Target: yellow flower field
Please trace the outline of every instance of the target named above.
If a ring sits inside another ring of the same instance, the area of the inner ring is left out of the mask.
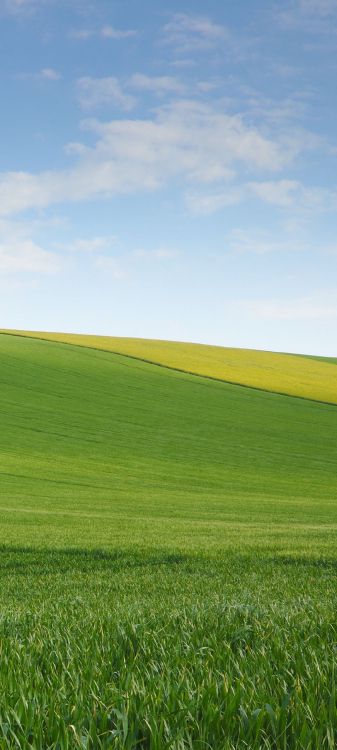
[[[337,404],[337,364],[322,360],[303,357],[299,355],[275,353],[255,350],[219,347],[199,344],[142,339],[59,333],[13,331],[1,332],[88,347],[121,354],[182,371],[259,389],[330,403]]]

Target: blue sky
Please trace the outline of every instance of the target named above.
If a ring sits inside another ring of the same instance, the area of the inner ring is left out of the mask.
[[[250,0],[166,3],[134,0],[0,0],[1,119],[0,212],[0,327],[56,330],[205,342],[224,345],[337,356],[337,109],[336,104],[337,50],[337,0]]]

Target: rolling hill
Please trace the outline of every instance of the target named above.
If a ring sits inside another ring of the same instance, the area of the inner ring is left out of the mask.
[[[331,403],[337,404],[337,360],[325,358],[305,357],[297,355],[242,349],[235,349],[188,343],[141,339],[110,337],[74,334],[37,332],[10,331],[11,335],[25,336],[78,345],[137,358],[147,362],[210,378],[259,389]],[[327,364],[333,365],[328,369]]]
[[[1,445],[2,508],[12,519],[14,536],[17,521],[27,525],[27,511],[39,516],[39,524],[56,523],[60,515],[73,513],[77,524],[76,544],[81,540],[80,527],[86,536],[91,513],[98,519],[84,543],[110,543],[109,523],[114,523],[114,544],[134,529],[133,540],[173,548],[208,544],[208,533],[212,536],[212,546],[232,544],[236,534],[214,533],[215,529],[226,532],[226,524],[255,525],[254,544],[264,535],[266,523],[280,524],[279,532],[282,538],[282,523],[296,523],[298,535],[316,533],[316,517],[329,524],[334,512],[337,455],[335,407],[302,399],[286,397],[189,375],[132,358],[85,347],[2,334],[0,338],[1,364]]]
[[[200,748],[270,750],[333,750],[337,734],[336,685],[334,662],[337,631],[335,599],[337,562],[337,425],[335,364],[302,357],[154,342],[20,333],[0,333],[0,626],[1,664],[0,747],[43,750],[104,749],[148,750]],[[225,375],[246,380],[243,385],[225,382]],[[271,391],[277,390],[298,389],[292,396]]]

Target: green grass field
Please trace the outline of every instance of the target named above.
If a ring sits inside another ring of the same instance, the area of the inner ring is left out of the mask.
[[[120,354],[181,371],[227,382],[256,388],[261,390],[295,396],[325,402],[337,404],[337,358],[307,357],[297,355],[241,349],[237,349],[197,344],[154,340],[57,333],[14,331],[14,335],[77,345]],[[326,368],[327,362],[334,366]]]
[[[239,386],[177,371],[190,368],[176,360],[155,365],[141,360],[154,358],[125,350],[123,355],[79,345],[6,334],[0,334],[0,476],[1,480],[0,599],[0,749],[59,750],[78,748],[177,750],[209,748],[216,750],[302,750],[335,749],[337,741],[336,668],[337,640],[336,591],[337,557],[337,383],[334,362],[284,355],[282,368],[291,367],[288,381],[270,354],[270,371],[286,389],[294,381],[293,358],[299,365],[308,399],[264,391],[252,382]],[[188,346],[184,357],[192,363]]]

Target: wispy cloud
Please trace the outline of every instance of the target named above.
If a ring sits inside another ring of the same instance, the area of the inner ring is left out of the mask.
[[[244,189],[240,186],[230,186],[223,190],[207,194],[192,192],[188,192],[185,197],[186,206],[190,212],[194,214],[207,216],[231,206],[239,204],[244,199],[245,193]]]
[[[189,52],[192,50],[208,50],[216,45],[221,41],[228,39],[230,35],[228,30],[223,26],[215,23],[205,16],[181,13],[175,13],[172,18],[165,26],[163,31],[165,43],[170,44],[180,52]]]
[[[107,250],[115,245],[116,241],[116,237],[112,235],[106,236],[96,236],[88,238],[78,238],[65,245],[63,244],[58,246],[67,252],[77,254],[97,254]]]
[[[169,93],[173,93],[177,94],[185,92],[185,87],[177,78],[170,76],[150,76],[139,73],[134,73],[129,80],[129,85],[134,88],[139,90],[150,91],[157,95],[161,95]]]
[[[328,34],[335,33],[337,29],[337,7],[336,0],[291,0],[276,9],[276,18],[280,24],[289,29],[300,30],[310,34]]]
[[[319,301],[314,297],[307,297],[305,298],[297,299],[290,301],[280,301],[270,300],[248,303],[247,307],[251,313],[257,317],[270,320],[289,321],[294,321],[298,320],[309,321],[329,319],[333,319],[337,318],[337,304],[324,301]]]
[[[48,68],[44,68],[39,72],[38,76],[40,79],[52,81],[56,81],[60,79],[61,75],[58,71],[53,68],[47,67]]]
[[[143,260],[160,262],[170,260],[177,256],[177,251],[164,247],[160,247],[156,249],[148,250],[140,248],[135,250],[132,254],[134,258]]]
[[[69,30],[68,37],[80,41],[86,41],[92,38],[100,38],[109,40],[122,40],[132,38],[138,36],[138,31],[134,29],[118,29],[110,25],[106,25],[99,29],[94,29],[82,28]]]
[[[232,252],[240,254],[247,254],[263,255],[272,253],[275,254],[293,254],[297,253],[314,254],[327,257],[337,255],[337,243],[318,243],[310,238],[305,239],[301,233],[291,232],[277,233],[277,238],[275,238],[275,233],[253,227],[249,229],[236,228],[232,230],[229,236],[226,244],[228,249]]]
[[[95,33],[93,30],[85,28],[80,28],[78,29],[71,29],[68,33],[68,37],[75,40],[82,41],[86,41],[95,35]]]
[[[83,109],[96,109],[106,105],[116,105],[120,108],[126,111],[130,111],[135,105],[136,101],[134,97],[126,93],[122,90],[118,80],[113,77],[94,78],[90,77],[81,77],[77,82],[78,97],[80,104]]]
[[[284,179],[277,181],[251,182],[247,184],[247,189],[262,200],[268,203],[282,207],[288,207],[293,205],[297,200],[302,187],[298,181]]]
[[[17,14],[30,12],[37,8],[44,0],[0,0],[0,10],[12,14]]]
[[[57,254],[46,250],[31,240],[25,239],[15,239],[11,241],[0,242],[0,274],[34,273],[37,274],[53,274],[58,272],[61,266],[59,258]]]
[[[133,251],[123,252],[123,258],[101,253],[93,255],[93,264],[94,268],[107,273],[114,279],[119,280],[127,279],[133,275],[136,267],[140,264],[153,265],[159,265],[173,260],[177,255],[177,251],[171,249],[163,246],[158,248],[150,249],[138,248]]]
[[[11,172],[0,174],[0,214],[4,215],[23,210],[42,207],[58,202],[77,201],[100,195],[157,189],[177,179],[191,185],[211,185],[218,186],[232,179],[236,170],[243,170],[246,176],[250,169],[254,174],[280,171],[291,162],[295,154],[294,146],[277,137],[268,137],[256,127],[251,127],[238,115],[223,114],[209,105],[203,105],[198,102],[183,100],[158,108],[152,119],[116,119],[110,122],[102,122],[92,119],[84,122],[83,126],[96,137],[96,144],[92,147],[76,144],[77,163],[67,170],[46,171],[38,174],[23,172]],[[98,95],[95,79],[89,79],[90,83],[85,85],[88,107],[103,100],[108,102],[108,95],[119,98],[120,92],[112,78],[112,89],[98,86]],[[217,193],[227,192],[217,186]],[[301,143],[296,146],[300,154]]]
[[[110,256],[104,255],[100,255],[95,259],[94,264],[95,268],[99,270],[109,274],[110,277],[116,280],[124,280],[127,276],[126,272],[121,265],[119,260]]]
[[[118,29],[110,25],[106,25],[101,29],[100,33],[103,38],[111,39],[115,40],[119,40],[137,36],[138,32],[133,29],[128,29],[124,30]]]
[[[280,254],[302,252],[309,248],[308,246],[292,237],[290,238],[275,239],[275,236],[265,231],[253,228],[249,230],[238,229],[232,230],[228,242],[228,249],[232,252],[238,254],[251,254],[255,255]]]
[[[45,67],[38,71],[33,73],[25,71],[17,75],[16,78],[20,80],[50,81],[53,82],[58,81],[62,78],[61,73],[54,68],[50,67]]]
[[[337,191],[319,187],[315,187],[304,185],[300,181],[282,179],[277,181],[252,182],[247,184],[247,189],[262,200],[268,203],[285,208],[293,207],[298,211],[323,212],[334,210],[337,208]]]
[[[337,191],[315,186],[307,186],[296,180],[282,179],[275,180],[244,182],[228,186],[223,190],[207,193],[203,192],[188,192],[186,198],[187,207],[194,213],[204,215],[209,215],[230,206],[256,198],[266,203],[289,212],[304,216],[334,211],[337,209]]]
[[[55,228],[58,222],[53,220],[46,222],[40,220],[32,221],[13,221],[4,219],[0,219],[0,274],[5,276],[19,274],[43,274],[52,275],[57,273],[63,269],[63,262],[61,256],[53,249],[45,248],[44,244],[34,239],[35,233],[45,230],[46,226]]]
[[[307,91],[295,90],[291,95],[284,98],[277,97],[275,98],[267,97],[258,91],[250,89],[241,85],[241,93],[244,97],[244,106],[250,117],[254,117],[258,121],[280,124],[289,123],[295,123],[302,120],[306,113],[310,95]]]

